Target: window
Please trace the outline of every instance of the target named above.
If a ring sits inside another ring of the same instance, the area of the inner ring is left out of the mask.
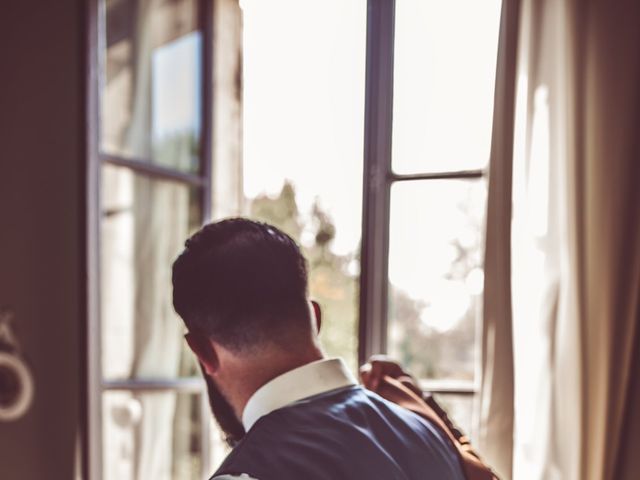
[[[101,440],[93,456],[101,460],[100,476],[105,479],[204,478],[226,454],[221,438],[211,421],[204,386],[192,356],[183,345],[181,324],[171,306],[171,264],[186,237],[208,220],[241,214],[275,223],[298,240],[310,262],[310,292],[324,308],[322,340],[328,354],[343,356],[354,369],[371,354],[387,352],[404,363],[451,411],[453,417],[472,434],[471,406],[477,382],[486,188],[485,173],[489,152],[500,0],[439,0],[242,0],[242,14],[238,2],[213,0],[94,0],[98,7],[99,128],[100,210],[99,347],[93,351],[100,402],[92,408],[99,418],[93,433]]]
[[[121,480],[143,478],[203,478],[222,457],[219,434],[214,436],[204,386],[192,354],[184,346],[181,323],[173,311],[171,299],[171,264],[187,237],[209,217],[211,198],[210,155],[211,93],[205,86],[211,84],[211,3],[194,0],[106,0],[100,3],[100,125],[98,158],[100,162],[100,345],[99,372],[100,406],[101,478]]]
[[[365,187],[360,324],[360,361],[373,353],[386,352],[399,360],[421,380],[425,389],[435,392],[463,428],[472,435],[471,407],[477,386],[480,353],[478,348],[483,280],[482,268],[486,195],[485,169],[489,156],[500,9],[501,1],[370,0],[368,21],[365,150]]]

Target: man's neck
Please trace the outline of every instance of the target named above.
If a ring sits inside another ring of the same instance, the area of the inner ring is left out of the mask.
[[[249,400],[257,390],[275,378],[289,371],[318,360],[325,358],[321,350],[316,347],[306,351],[302,354],[293,354],[288,352],[276,351],[267,352],[263,355],[256,355],[239,370],[237,380],[233,382],[227,393],[228,399],[238,419],[242,420],[242,415]]]

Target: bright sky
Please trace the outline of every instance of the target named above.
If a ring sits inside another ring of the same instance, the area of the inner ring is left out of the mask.
[[[361,216],[366,27],[366,0],[244,0],[244,189],[248,198],[262,193],[277,194],[286,178],[294,182],[303,213],[317,197],[332,217],[338,230],[333,249],[340,254],[356,250],[360,238]],[[485,167],[489,152],[500,0],[397,0],[396,28],[393,168],[401,173]],[[418,183],[393,189],[392,204],[390,280],[413,297],[432,302],[437,311],[439,300],[450,314],[441,316],[444,330],[461,316],[452,306],[468,293],[477,292],[478,274],[466,286],[443,280],[451,258],[451,239],[478,236],[478,227],[459,214],[458,202],[467,198],[483,216],[483,185],[470,189],[455,182],[435,184]]]
[[[245,0],[243,4],[244,14],[244,186],[246,195],[251,198],[263,192],[276,194],[286,178],[295,184],[302,211],[307,211],[317,196],[338,227],[334,250],[341,253],[352,252],[357,246],[360,238],[361,218],[364,94],[365,20],[366,2],[359,0],[325,0],[321,2],[304,0]]]

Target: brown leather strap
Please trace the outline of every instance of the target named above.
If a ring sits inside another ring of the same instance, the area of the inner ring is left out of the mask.
[[[408,388],[399,381],[389,376],[385,376],[380,383],[376,391],[380,396],[409,410],[419,415],[427,420],[446,434],[458,454],[467,480],[498,480],[498,478],[488,465],[483,463],[478,456],[472,449],[467,440],[463,444],[456,437],[447,423],[421,398],[414,392]]]

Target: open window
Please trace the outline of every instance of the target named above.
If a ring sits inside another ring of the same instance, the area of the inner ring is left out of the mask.
[[[96,9],[99,124],[99,136],[96,157],[99,174],[99,277],[91,279],[99,284],[99,314],[94,326],[93,374],[98,391],[92,409],[92,474],[103,479],[170,478],[204,478],[225,455],[225,447],[211,420],[204,386],[195,360],[183,341],[180,321],[172,308],[171,265],[187,237],[211,218],[213,140],[219,133],[212,121],[226,107],[224,128],[230,129],[239,122],[237,93],[232,79],[240,69],[231,65],[240,62],[240,12],[236,2],[188,0],[98,0]],[[221,157],[240,140],[229,133],[219,147]],[[224,45],[225,57],[214,52],[214,45]]]
[[[95,248],[99,253],[99,314],[92,322],[99,339],[91,353],[97,401],[92,403],[92,470],[105,479],[204,478],[226,454],[221,437],[209,417],[204,386],[192,356],[183,345],[181,324],[171,307],[170,268],[186,237],[208,220],[243,214],[271,222],[297,238],[309,260],[311,294],[324,307],[323,342],[328,354],[343,356],[353,369],[371,354],[387,352],[407,365],[452,411],[452,417],[472,433],[471,407],[478,379],[485,202],[500,1],[370,0],[96,0],[96,65],[99,72],[99,143],[94,156],[100,172],[100,225]]]
[[[485,210],[486,206],[486,169],[489,156],[501,1],[370,0],[368,14],[363,227],[359,349],[361,362],[374,353],[389,352],[420,379],[424,388],[438,395],[453,417],[473,437],[472,404],[479,380]]]

